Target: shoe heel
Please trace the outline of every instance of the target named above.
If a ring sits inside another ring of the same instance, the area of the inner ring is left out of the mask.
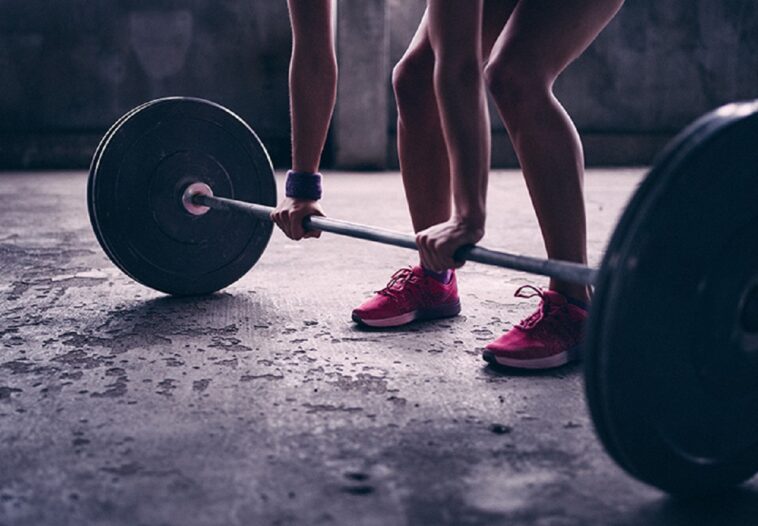
[[[437,306],[419,311],[417,319],[430,320],[457,316],[461,310],[461,305],[459,300],[453,303]]]

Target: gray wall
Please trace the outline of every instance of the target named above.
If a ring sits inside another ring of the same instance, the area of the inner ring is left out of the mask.
[[[0,0],[0,165],[5,167],[28,166],[85,166],[98,137],[124,112],[147,99],[168,95],[190,95],[215,99],[242,115],[265,139],[272,154],[279,159],[288,157],[288,102],[286,88],[290,35],[285,1],[227,0]]]
[[[85,166],[98,138],[121,113],[148,99],[168,95],[190,95],[214,99],[240,113],[258,131],[279,165],[287,165],[289,154],[289,131],[286,82],[290,39],[285,0],[0,0],[0,167]],[[674,132],[704,112],[730,100],[758,97],[758,2],[754,0],[629,0],[618,16],[585,55],[568,70],[557,86],[558,95],[573,115],[585,139],[589,164],[646,163]],[[423,11],[425,0],[341,0],[337,24],[341,76],[335,124],[328,152],[343,167],[382,167],[395,165],[395,111],[389,82],[391,65],[401,56]],[[496,117],[493,121],[495,165],[513,165],[514,158],[501,124]]]

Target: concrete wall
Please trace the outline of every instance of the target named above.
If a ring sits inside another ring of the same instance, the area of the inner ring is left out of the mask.
[[[269,1],[257,0],[0,0],[0,167],[85,166],[98,138],[121,113],[148,99],[168,95],[189,95],[212,98],[239,112],[260,134],[276,162],[285,166],[289,161],[287,79],[290,38],[285,0]],[[592,48],[560,78],[556,91],[577,122],[585,141],[589,164],[646,163],[679,128],[706,111],[730,100],[758,97],[758,3],[754,0],[630,0]],[[395,165],[395,110],[390,87],[391,65],[401,56],[423,12],[425,0],[343,0],[338,2],[337,33],[341,71],[337,110],[326,165],[333,159],[342,167],[381,167]],[[495,165],[512,165],[515,161],[501,123],[493,118]]]
[[[390,36],[389,11],[386,0],[366,0],[356,1],[344,0],[338,4],[336,29],[339,66],[342,73],[338,85],[337,102],[332,129],[334,159],[337,165],[343,168],[360,169],[381,169],[386,167],[389,143],[388,123],[394,100],[387,90],[390,67]]]
[[[188,95],[211,98],[225,104],[248,120],[265,139],[274,158],[288,158],[288,101],[286,88],[290,38],[286,2],[223,0],[0,0],[0,166],[85,166],[97,139],[118,116],[145,100],[168,95]]]

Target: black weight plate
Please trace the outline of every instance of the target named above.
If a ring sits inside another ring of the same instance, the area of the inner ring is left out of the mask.
[[[603,403],[605,396],[603,389],[608,385],[604,380],[603,364],[601,360],[604,356],[596,344],[598,329],[604,325],[604,316],[612,314],[604,304],[610,284],[619,268],[621,248],[637,218],[641,216],[645,207],[651,200],[650,196],[657,188],[657,183],[665,173],[693,148],[700,144],[702,138],[711,134],[713,130],[721,125],[721,119],[714,119],[710,114],[698,120],[682,132],[658,155],[653,164],[653,168],[637,189],[627,205],[615,229],[606,251],[595,286],[590,319],[588,325],[587,342],[585,346],[584,375],[588,405],[599,437],[612,458],[628,472],[636,476],[632,467],[626,463],[621,453],[616,450],[613,438],[610,433],[610,425],[605,420]]]
[[[705,493],[719,491],[739,483],[758,472],[758,339],[751,329],[752,298],[758,281],[758,103],[727,106],[706,116],[684,132],[662,156],[628,206],[608,246],[595,295],[586,348],[586,392],[595,427],[608,452],[629,474],[671,493]]]
[[[122,122],[135,112],[150,104],[149,102],[134,108],[119,118],[109,129],[98,144],[90,164],[90,175],[87,186],[87,200],[89,217],[95,234],[98,241],[110,259],[113,261],[113,256],[106,245],[96,221],[96,217],[93,210],[93,179],[92,175],[98,163],[103,150],[109,139]]]
[[[114,263],[135,280],[154,289],[177,295],[205,294],[224,288],[238,279],[252,267],[263,252],[272,232],[272,223],[247,216],[213,210],[199,217],[186,212],[181,203],[182,192],[191,182],[202,182],[211,187],[216,195],[268,205],[275,204],[276,190],[271,163],[265,150],[255,134],[242,120],[228,110],[211,102],[188,98],[168,98],[151,102],[129,113],[106,135],[93,160],[88,188],[91,222],[101,245]]]

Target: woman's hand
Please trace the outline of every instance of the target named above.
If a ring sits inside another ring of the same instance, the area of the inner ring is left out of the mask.
[[[307,217],[314,215],[321,216],[325,216],[318,202],[314,200],[285,198],[271,214],[271,218],[275,223],[290,239],[297,240],[305,238],[319,238],[322,232],[315,230],[307,231],[303,228],[303,220]]]
[[[443,272],[449,269],[462,267],[463,263],[453,259],[454,254],[460,247],[477,243],[484,236],[484,227],[483,222],[474,224],[465,221],[460,218],[452,218],[446,222],[435,225],[418,233],[416,239],[419,250],[422,266],[433,272]]]

